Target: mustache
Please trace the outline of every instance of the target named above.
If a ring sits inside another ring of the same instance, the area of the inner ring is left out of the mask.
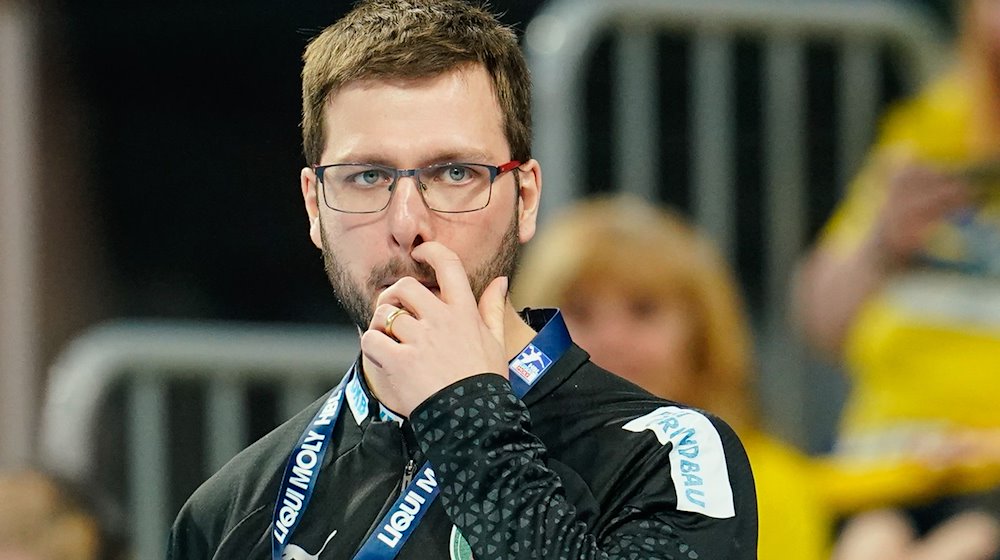
[[[427,285],[437,285],[436,276],[433,268],[428,264],[415,261],[405,261],[397,257],[381,265],[376,266],[369,275],[369,286],[380,287],[390,285],[400,278],[407,276],[412,277],[422,284]]]

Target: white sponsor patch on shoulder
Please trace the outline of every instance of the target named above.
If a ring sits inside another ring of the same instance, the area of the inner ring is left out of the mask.
[[[670,451],[671,477],[677,494],[678,510],[699,513],[710,517],[722,519],[735,517],[733,495],[724,450],[719,433],[706,416],[694,410],[668,405],[627,423],[622,428],[637,433],[647,430],[652,431],[662,445],[673,444]]]

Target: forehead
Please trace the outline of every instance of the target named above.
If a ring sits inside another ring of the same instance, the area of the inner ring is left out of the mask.
[[[962,5],[962,9],[969,10],[975,18],[984,18],[992,20],[1000,16],[1000,3],[996,0],[973,0]]]
[[[377,158],[393,165],[418,165],[445,154],[479,154],[499,161],[509,154],[509,147],[504,134],[502,114],[490,76],[482,65],[468,65],[432,77],[413,79],[368,79],[347,84],[332,96],[326,106],[324,121],[326,142],[323,153],[324,162]]]

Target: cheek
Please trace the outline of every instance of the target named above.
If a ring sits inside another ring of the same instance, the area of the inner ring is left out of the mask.
[[[644,326],[637,326],[634,332],[634,343],[631,356],[631,370],[636,382],[657,394],[679,400],[690,400],[691,382],[699,375],[695,370],[694,349],[692,345],[692,332],[689,321],[681,313],[672,313],[643,323]]]
[[[683,354],[690,353],[694,332],[693,324],[690,318],[686,313],[679,311],[674,311],[668,317],[664,317],[659,329],[664,341],[664,349],[676,354]]]
[[[382,264],[387,260],[387,256],[375,241],[376,226],[361,222],[356,223],[343,220],[331,219],[328,215],[324,220],[321,236],[324,244],[324,252],[334,258],[339,266],[353,277],[358,277],[362,274],[367,275],[375,265]]]
[[[645,369],[658,371],[663,375],[672,375],[688,363],[691,352],[690,343],[690,333],[685,324],[674,320],[649,321],[634,330],[634,347],[637,357],[643,364]]]
[[[979,2],[975,8],[974,16],[976,31],[987,48],[991,50],[995,56],[1000,49],[1000,2],[991,0]]]
[[[694,377],[689,323],[683,313],[663,309],[649,316],[639,317],[621,310],[628,308],[627,302],[606,307],[597,305],[587,309],[586,313],[577,313],[572,309],[565,309],[566,318],[575,341],[590,353],[596,363],[654,393],[671,398],[685,398],[690,379]]]
[[[478,213],[456,214],[452,216],[442,215],[442,219],[433,230],[433,239],[426,239],[437,241],[455,252],[462,260],[467,272],[471,272],[496,256],[502,240],[512,225],[508,210],[501,212],[498,204],[496,209],[492,201],[487,208],[490,212]]]

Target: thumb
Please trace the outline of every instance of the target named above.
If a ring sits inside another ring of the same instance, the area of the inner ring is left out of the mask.
[[[480,315],[489,330],[500,343],[504,344],[504,321],[508,284],[508,279],[505,275],[494,279],[487,287],[480,298],[478,307]]]

